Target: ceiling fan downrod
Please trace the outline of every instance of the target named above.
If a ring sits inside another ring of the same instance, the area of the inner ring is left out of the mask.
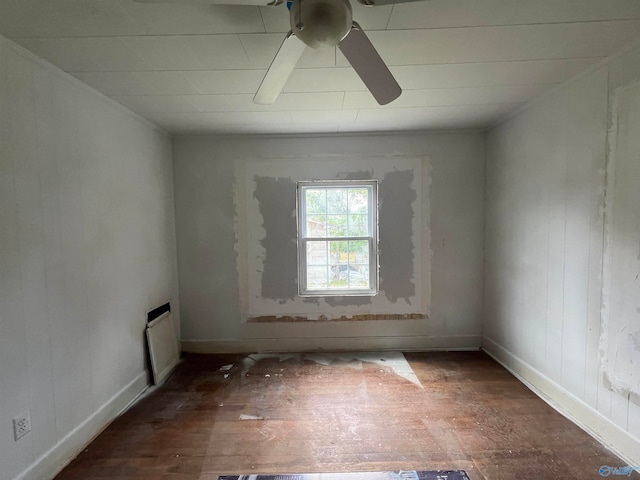
[[[302,21],[302,0],[298,0],[297,19],[296,24],[296,28],[301,31],[304,29],[304,24]]]

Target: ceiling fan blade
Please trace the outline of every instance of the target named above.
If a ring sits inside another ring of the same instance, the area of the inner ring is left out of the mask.
[[[359,25],[354,21],[351,30],[338,46],[349,62],[368,88],[376,100],[381,105],[385,105],[399,97],[402,92],[400,87],[384,62],[372,44]]]
[[[162,3],[183,4],[190,4],[195,5],[199,4],[212,5],[218,5],[259,6],[276,6],[282,4],[284,0],[209,0],[134,0],[135,2],[140,3],[158,4]]]
[[[267,105],[274,104],[279,95],[305,49],[306,45],[296,37],[292,31],[289,31],[270,66],[253,100],[255,104]]]

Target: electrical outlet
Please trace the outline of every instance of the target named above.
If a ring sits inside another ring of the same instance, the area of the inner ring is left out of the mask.
[[[29,412],[28,411],[19,415],[13,419],[14,437],[16,442],[17,441],[31,431],[31,425]]]

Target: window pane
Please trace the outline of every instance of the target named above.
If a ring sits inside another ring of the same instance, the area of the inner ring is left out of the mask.
[[[305,189],[305,199],[306,207],[305,211],[307,214],[320,213],[326,213],[326,189]]]
[[[368,209],[368,196],[369,190],[366,188],[351,188],[348,192],[348,209],[349,213],[359,213],[366,214]]]
[[[369,270],[368,265],[363,265],[353,264],[355,265],[350,265],[348,278],[349,288],[369,288]]]
[[[308,266],[307,269],[307,288],[311,289],[324,288],[328,288],[327,270],[327,266]]]
[[[336,280],[331,280],[329,284],[330,289],[331,288],[340,289],[345,289],[348,287],[347,280],[338,279]]]
[[[328,237],[343,237],[347,236],[347,215],[327,215]]]
[[[306,237],[323,237],[327,236],[326,227],[326,215],[310,215],[306,217]]]
[[[368,236],[369,234],[368,216],[366,215],[349,215],[348,219],[349,223],[348,228],[348,236]]]
[[[332,214],[338,214],[347,213],[347,189],[332,188],[328,188],[327,191],[327,213]]]
[[[350,263],[355,264],[369,264],[369,242],[366,240],[356,240],[354,241],[349,241],[348,243],[349,255]]]
[[[323,241],[310,241],[306,242],[307,258],[307,265],[324,265],[325,267],[328,265],[328,261],[327,242]]]
[[[329,241],[330,265],[346,264],[348,261],[348,241]]]

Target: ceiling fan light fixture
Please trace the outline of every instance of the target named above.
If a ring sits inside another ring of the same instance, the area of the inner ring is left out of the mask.
[[[290,14],[290,22],[293,33],[304,43],[312,48],[332,47],[338,45],[343,38],[349,33],[352,25],[352,10],[349,0],[294,0]]]

